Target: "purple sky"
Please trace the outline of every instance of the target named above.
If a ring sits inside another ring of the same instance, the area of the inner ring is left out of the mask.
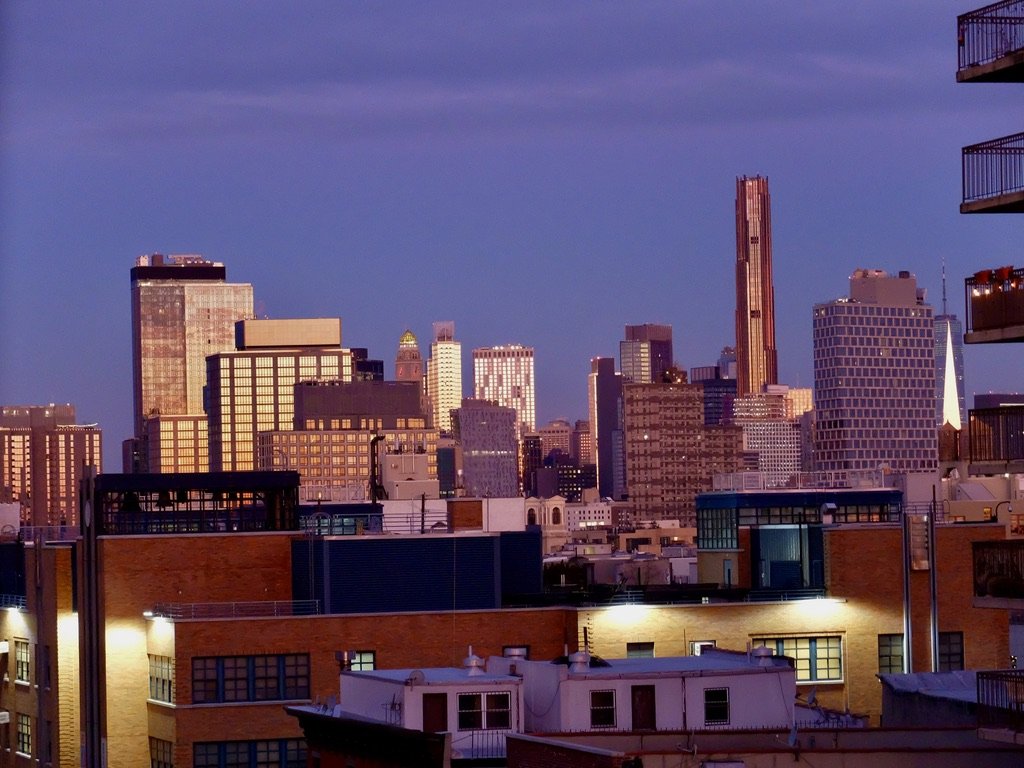
[[[585,376],[594,355],[615,355],[624,323],[667,322],[674,326],[676,359],[685,367],[710,364],[733,338],[734,177],[767,174],[772,194],[779,368],[784,384],[811,385],[811,306],[844,294],[853,268],[910,269],[938,305],[942,258],[950,277],[950,310],[963,316],[963,278],[977,269],[1021,262],[1019,216],[960,216],[960,146],[1020,131],[1024,89],[1011,85],[956,85],[956,16],[975,5],[931,0],[895,3],[549,2],[322,3],[210,2],[72,4],[13,0],[0,5],[0,403],[73,402],[81,421],[98,421],[105,430],[107,469],[119,471],[119,443],[131,430],[129,268],[142,252],[192,252],[226,263],[231,281],[254,283],[258,312],[269,317],[342,316],[345,344],[369,347],[391,376],[399,335],[409,326],[426,354],[432,320],[453,319],[467,359],[472,347],[517,342],[536,347],[538,420],[586,417]],[[972,347],[966,350],[967,392],[1021,390],[1021,354],[1016,348]]]

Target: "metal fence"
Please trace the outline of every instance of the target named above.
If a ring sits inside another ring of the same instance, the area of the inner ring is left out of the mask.
[[[999,671],[979,671],[977,675],[978,727],[1004,728],[1020,733],[1024,728],[1024,670],[1001,670]]]
[[[1013,326],[1024,324],[1024,269],[1014,269],[1011,265],[992,269],[982,270],[965,279],[965,303],[967,310],[966,327],[968,333],[980,331],[1003,329]]]
[[[969,436],[970,458],[971,462],[1003,462],[1024,460],[1024,407],[1007,407],[1006,408],[974,409],[969,410]]]
[[[967,203],[995,198],[1024,190],[1024,132],[963,147],[962,152],[962,202]]]
[[[958,70],[962,71],[968,68],[989,63],[1024,47],[1024,0],[1004,0],[958,16]]]
[[[175,619],[242,618],[304,616],[317,615],[321,613],[320,600],[295,600],[289,601],[212,602],[208,603],[164,603],[155,605],[152,610],[153,616]]]

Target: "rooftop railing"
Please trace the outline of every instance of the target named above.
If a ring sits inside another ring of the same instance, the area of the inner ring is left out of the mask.
[[[839,489],[892,487],[886,485],[884,472],[877,470],[864,471],[840,471],[800,472],[791,474],[785,483],[777,483],[777,473],[747,472],[715,474],[713,478],[713,491],[747,491],[797,489]]]
[[[981,270],[965,280],[965,303],[967,310],[966,334],[1005,329],[1024,324],[1024,269],[1014,269],[1011,265],[992,269]]]
[[[971,463],[1020,461],[1024,459],[1024,407],[1009,407],[969,410],[969,441],[970,459]]]
[[[284,617],[319,615],[321,611],[320,600],[295,600],[289,601],[212,602],[208,603],[161,603],[154,606],[151,612],[153,616],[171,619],[208,619],[241,618]]]
[[[1013,52],[1024,48],[1024,0],[1004,0],[958,16],[958,45],[959,49],[958,72],[993,62]]]
[[[978,671],[977,676],[978,726],[984,728],[1004,728],[1018,733],[1024,730],[1024,670]]]
[[[996,206],[1000,198],[1024,191],[1024,132],[967,146],[962,148],[962,205],[992,200],[994,207],[1000,207],[1006,210],[1019,210],[1011,204]]]

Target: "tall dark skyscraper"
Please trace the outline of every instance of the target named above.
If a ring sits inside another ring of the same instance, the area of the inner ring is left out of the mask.
[[[625,492],[625,456],[623,438],[623,383],[621,374],[616,372],[614,358],[598,357],[591,360],[592,369],[588,379],[588,406],[592,448],[595,459],[599,492],[602,498],[621,499]]]
[[[760,392],[765,384],[778,384],[777,359],[775,340],[770,201],[767,177],[749,177],[737,177],[736,210],[737,257],[736,262],[736,340],[737,396]]]

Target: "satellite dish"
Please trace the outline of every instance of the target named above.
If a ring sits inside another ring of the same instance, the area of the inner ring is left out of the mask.
[[[425,676],[422,671],[417,669],[412,671],[407,678],[406,682],[410,684],[421,684],[425,682]]]

